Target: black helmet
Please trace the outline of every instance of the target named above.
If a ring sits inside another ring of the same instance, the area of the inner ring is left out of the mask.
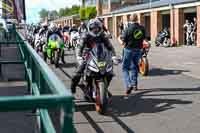
[[[97,19],[91,19],[88,24],[88,30],[89,34],[95,37],[99,36],[102,32],[103,30],[103,26],[101,22]],[[97,31],[93,31],[93,29],[99,29]]]

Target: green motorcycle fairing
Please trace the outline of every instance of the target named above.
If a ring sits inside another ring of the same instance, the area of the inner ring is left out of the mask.
[[[48,40],[48,45],[46,49],[45,48],[44,52],[47,52],[47,55],[50,59],[53,55],[53,52],[54,50],[59,48],[60,49],[63,51],[64,49],[64,41],[56,34],[54,34],[50,36]]]

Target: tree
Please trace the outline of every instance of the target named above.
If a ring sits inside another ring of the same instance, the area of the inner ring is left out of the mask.
[[[49,19],[52,20],[57,19],[59,16],[57,11],[55,10],[51,11],[49,11]]]
[[[85,8],[81,8],[79,13],[80,15],[81,20],[88,20],[92,18],[95,18],[97,14],[96,7],[89,7]]]
[[[86,14],[85,14],[88,19],[91,19],[96,17],[97,13],[96,7],[87,7],[86,10]]]
[[[44,18],[48,17],[49,11],[45,9],[42,9],[39,13],[41,19],[46,19]]]
[[[65,16],[65,9],[64,8],[60,8],[59,11],[59,15],[60,17]]]
[[[80,7],[78,5],[74,5],[70,8],[68,7],[64,8],[60,8],[58,13],[56,10],[51,11],[45,10],[47,9],[42,9],[39,13],[41,19],[45,19],[47,16],[50,20],[55,19],[59,18],[57,17],[60,16],[58,17],[69,16],[74,15],[79,13]]]
[[[85,9],[86,8],[81,8],[79,11],[79,15],[81,20],[86,20]]]

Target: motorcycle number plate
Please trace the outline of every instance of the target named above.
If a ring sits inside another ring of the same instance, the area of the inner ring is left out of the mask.
[[[97,66],[98,64],[98,67],[105,67],[106,65],[106,63],[104,62],[98,62]]]

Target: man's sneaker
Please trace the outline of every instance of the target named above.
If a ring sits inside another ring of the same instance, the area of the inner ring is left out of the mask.
[[[125,95],[126,96],[130,95],[133,89],[133,87],[131,87],[127,89]]]
[[[134,91],[137,91],[138,89],[137,85],[132,87]]]

